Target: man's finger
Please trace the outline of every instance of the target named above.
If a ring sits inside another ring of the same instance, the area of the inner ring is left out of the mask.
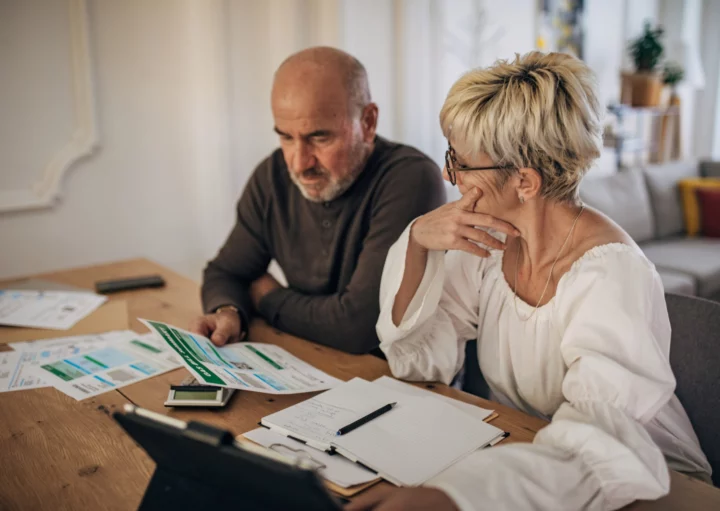
[[[232,318],[224,314],[219,314],[216,320],[216,325],[211,340],[216,344],[217,344],[216,340],[221,343],[220,345],[239,340],[239,334],[241,327],[239,318]]]
[[[464,238],[473,241],[484,244],[491,248],[502,250],[506,248],[505,244],[490,234],[483,230],[467,226],[461,226],[459,230],[459,235]]]
[[[477,187],[473,187],[473,188],[463,195],[457,202],[457,207],[464,210],[469,211],[473,211],[475,204],[481,196],[480,191]]]
[[[206,337],[210,334],[211,330],[206,317],[202,315],[201,317],[195,318],[190,324],[189,328],[190,332],[199,334]]]
[[[511,236],[516,237],[520,235],[520,233],[516,227],[509,223],[487,214],[471,212],[466,212],[462,219],[466,225],[491,228],[496,231],[505,233]]]

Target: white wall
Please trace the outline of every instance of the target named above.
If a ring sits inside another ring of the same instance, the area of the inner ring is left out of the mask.
[[[199,280],[201,268],[222,243],[234,219],[234,205],[251,171],[277,144],[268,101],[274,68],[291,53],[316,44],[336,45],[358,56],[368,68],[373,97],[380,107],[380,134],[415,145],[441,163],[445,146],[436,117],[449,86],[464,70],[534,48],[536,0],[173,0],[88,0],[100,139],[100,149],[75,167],[63,182],[64,197],[54,208],[0,215],[0,278],[139,256],[147,256]],[[659,17],[658,0],[587,0],[586,53],[588,63],[599,75],[602,99],[610,102],[619,96],[618,75],[625,59],[627,38],[638,34],[645,19]],[[0,184],[13,179],[3,155],[16,149],[0,136]],[[29,112],[35,118],[43,112]]]
[[[100,150],[70,171],[63,184],[64,196],[54,208],[0,215],[0,278],[145,255],[194,277],[205,255],[201,245],[221,226],[215,213],[230,206],[222,197],[224,156],[223,125],[217,123],[218,113],[223,107],[223,67],[215,60],[213,30],[221,19],[208,19],[200,5],[210,6],[214,0],[202,4],[189,0],[90,1],[89,12],[100,139]],[[31,111],[27,114],[36,122],[42,122],[43,111]],[[0,155],[14,150],[0,142]],[[3,174],[15,171],[0,160]]]
[[[720,2],[713,0],[704,0],[702,8],[702,26],[700,47],[701,51],[701,60],[705,74],[705,87],[698,93],[695,113],[697,120],[695,134],[695,148],[699,157],[720,160],[720,61],[718,57],[720,46]]]

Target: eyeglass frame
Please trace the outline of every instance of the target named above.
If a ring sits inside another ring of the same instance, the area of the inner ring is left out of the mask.
[[[456,172],[478,171],[485,170],[496,170],[515,169],[516,167],[512,165],[508,165],[476,167],[452,168],[453,161],[457,165],[457,161],[455,157],[455,151],[448,140],[448,148],[445,153],[445,166],[450,182],[454,186],[456,186]]]

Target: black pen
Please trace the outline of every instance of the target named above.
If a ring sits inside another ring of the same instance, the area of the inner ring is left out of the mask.
[[[336,434],[338,436],[345,434],[361,426],[370,421],[391,410],[397,403],[395,402],[386,405],[371,413],[355,421],[350,424],[339,429]]]

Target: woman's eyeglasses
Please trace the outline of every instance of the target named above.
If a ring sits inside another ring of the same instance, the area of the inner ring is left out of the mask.
[[[510,165],[498,166],[472,167],[465,167],[459,165],[455,157],[455,151],[449,143],[445,155],[445,163],[449,178],[452,185],[456,185],[456,172],[478,171],[483,170],[490,170],[513,169],[516,167]]]

